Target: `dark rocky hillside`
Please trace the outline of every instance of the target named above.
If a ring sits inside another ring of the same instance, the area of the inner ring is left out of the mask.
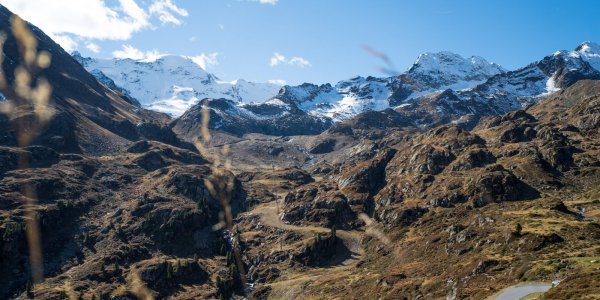
[[[35,26],[30,25],[34,37],[37,41],[37,51],[47,51],[51,57],[51,63],[48,69],[43,70],[36,76],[45,77],[51,83],[52,91],[49,104],[54,113],[33,143],[50,147],[60,152],[71,152],[97,154],[104,154],[124,148],[133,141],[146,138],[157,139],[169,143],[182,146],[170,129],[165,126],[168,120],[166,115],[142,109],[126,97],[102,84],[57,44]],[[10,23],[12,13],[0,4],[0,30],[8,34],[3,50],[4,55],[3,72],[7,77],[8,84],[13,86],[15,70],[24,61],[18,49],[16,40],[11,30]],[[12,125],[19,119],[31,118],[32,108],[22,105],[16,109],[21,110],[18,116],[14,116],[10,119],[4,116],[0,117],[0,130],[2,134],[0,141],[2,145],[13,146],[17,144],[17,135]],[[6,89],[0,92],[10,99],[11,91]]]
[[[71,154],[60,154],[45,146],[33,146],[21,149],[4,147],[0,149],[2,163],[13,161],[19,150],[31,158],[32,164],[28,169],[18,169],[13,165],[3,165],[0,183],[0,269],[8,271],[0,273],[0,299],[25,291],[29,276],[28,251],[23,220],[25,195],[20,192],[23,182],[35,187],[39,200],[34,208],[40,224],[46,281],[36,287],[35,298],[56,299],[61,291],[68,292],[64,278],[69,277],[70,292],[86,295],[86,299],[105,294],[114,297],[127,297],[127,291],[118,291],[120,286],[131,282],[131,276],[139,276],[142,282],[163,296],[178,293],[182,285],[199,287],[195,297],[215,297],[217,292],[211,285],[210,274],[214,274],[214,268],[225,267],[214,255],[220,255],[221,247],[227,248],[227,241],[220,231],[213,231],[212,226],[219,222],[219,214],[222,210],[220,201],[214,198],[205,185],[205,180],[214,174],[204,158],[188,150],[177,148],[158,142],[141,141],[122,152],[100,158]],[[239,181],[235,180],[230,204],[234,214],[245,210],[246,194]],[[172,277],[166,273],[166,263],[175,268]]]
[[[315,117],[299,109],[293,104],[284,104],[277,102],[267,102],[259,104],[247,104],[241,107],[236,105],[234,101],[223,99],[204,99],[186,111],[183,115],[172,122],[173,130],[190,141],[199,137],[203,107],[207,108],[210,113],[209,128],[239,136],[250,133],[257,133],[269,135],[310,135],[319,134],[331,126],[331,120]]]

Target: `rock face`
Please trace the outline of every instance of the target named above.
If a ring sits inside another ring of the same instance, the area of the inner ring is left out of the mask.
[[[330,185],[316,184],[301,187],[289,193],[285,199],[285,212],[282,219],[293,224],[312,223],[332,228],[349,229],[357,226],[357,214],[352,210],[351,205],[356,204],[354,199],[350,199],[342,192],[336,191],[334,186]]]
[[[237,105],[234,101],[223,99],[205,99],[195,105],[179,118],[173,121],[172,126],[175,132],[189,139],[199,136],[202,122],[202,110],[205,105],[209,109],[210,115],[209,128],[220,130],[240,136],[247,133],[259,133],[271,135],[295,135],[318,134],[331,126],[331,121],[310,115],[294,106],[275,100],[271,100],[261,104],[253,104]]]

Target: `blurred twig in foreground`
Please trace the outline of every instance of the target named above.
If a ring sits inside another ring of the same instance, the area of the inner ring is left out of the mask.
[[[51,59],[49,52],[37,50],[37,40],[26,23],[19,17],[14,14],[11,18],[11,29],[19,51],[21,62],[14,70],[14,78],[10,84],[3,67],[5,53],[0,54],[0,90],[4,95],[6,100],[0,103],[0,112],[7,115],[16,133],[18,147],[26,147],[38,136],[52,116],[54,112],[48,105],[52,89],[46,78],[36,76],[40,71],[49,67]],[[24,203],[24,218],[26,225],[26,232],[31,266],[32,282],[37,283],[43,281],[43,263],[40,232],[37,214],[35,208],[37,204],[37,197],[35,188],[29,184],[23,183],[21,187]],[[29,158],[20,151],[18,159],[18,169],[27,169],[29,165]],[[4,49],[7,39],[7,34],[3,32],[0,36],[0,48]],[[30,114],[22,114],[29,111],[33,112]]]
[[[211,137],[209,128],[210,112],[206,104],[202,107],[201,140],[196,141],[195,145],[201,154],[211,162],[212,175],[204,180],[205,185],[212,197],[219,200],[223,210],[220,215],[220,222],[214,227],[217,229],[226,228],[232,235],[234,228],[233,219],[233,215],[230,203],[235,187],[235,183],[234,178],[229,171],[231,168],[231,162],[228,158],[229,148],[226,144],[220,152],[213,153],[207,150],[207,146],[211,143]],[[232,246],[238,273],[242,283],[242,287],[245,292],[247,284],[245,271],[240,249],[238,245],[233,244]]]

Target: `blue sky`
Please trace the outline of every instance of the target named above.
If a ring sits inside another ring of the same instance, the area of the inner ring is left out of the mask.
[[[364,45],[386,54],[397,71],[405,71],[421,52],[448,50],[465,56],[478,55],[510,69],[515,69],[560,49],[570,50],[585,40],[600,42],[600,1],[574,1],[532,0],[486,1],[464,0],[453,1],[431,0],[409,1],[377,0],[112,0],[78,0],[80,8],[62,9],[56,13],[64,14],[49,21],[46,5],[71,5],[74,1],[18,0],[0,0],[4,4],[50,33],[68,48],[77,49],[86,56],[104,57],[166,53],[197,57],[208,70],[225,80],[241,78],[257,81],[281,79],[291,84],[333,82],[359,75],[384,75],[379,68],[385,66],[382,60],[365,50]],[[99,5],[108,9],[111,25],[101,33],[104,20],[92,14],[104,13],[100,6],[86,9],[86,6]],[[85,10],[81,23],[55,24],[80,12],[76,9]],[[135,4],[146,17],[137,18]],[[74,29],[86,27],[99,29],[86,31]]]

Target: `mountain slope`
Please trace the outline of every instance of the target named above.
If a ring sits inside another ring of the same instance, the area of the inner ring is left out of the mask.
[[[573,56],[577,56],[581,57],[584,61],[588,62],[594,69],[600,70],[600,45],[592,42],[586,41],[576,48],[571,54]]]
[[[109,153],[122,148],[134,141],[146,137],[156,138],[169,143],[178,143],[177,139],[169,128],[164,127],[169,118],[163,114],[143,109],[117,91],[112,90],[97,80],[57,44],[39,29],[34,26],[30,26],[34,37],[37,41],[39,50],[50,52],[52,59],[50,66],[39,74],[47,79],[52,88],[49,104],[53,114],[46,126],[36,133],[38,137],[31,143],[49,146],[61,152],[81,152],[97,154]],[[10,24],[12,13],[0,5],[0,30],[9,33],[3,50],[5,57],[3,66],[9,85],[13,84],[15,70],[22,62],[15,39],[11,31]],[[20,113],[9,116],[0,116],[0,129],[3,133],[0,141],[3,145],[16,146],[18,137],[13,124],[19,120],[27,120],[35,114],[31,106],[21,105],[14,109]],[[4,95],[11,95],[11,90],[1,90]]]
[[[226,132],[241,136],[247,133],[260,133],[270,135],[312,135],[321,133],[332,125],[330,120],[310,115],[294,105],[287,104],[274,98],[263,103],[249,103],[241,104],[225,99],[212,99],[206,98],[190,108],[181,116],[172,122],[173,130],[188,141],[193,141],[200,136],[202,120],[202,110],[205,105],[210,114],[209,128]]]
[[[139,102],[143,107],[177,116],[182,114],[189,108],[200,100],[206,98],[224,98],[240,102],[262,102],[277,93],[281,86],[276,83],[257,83],[240,80],[229,82],[220,81],[216,76],[205,71],[189,57],[169,55],[152,60],[114,59],[107,59],[85,58],[76,52],[72,56],[102,82],[109,82],[108,79],[125,94]]]

